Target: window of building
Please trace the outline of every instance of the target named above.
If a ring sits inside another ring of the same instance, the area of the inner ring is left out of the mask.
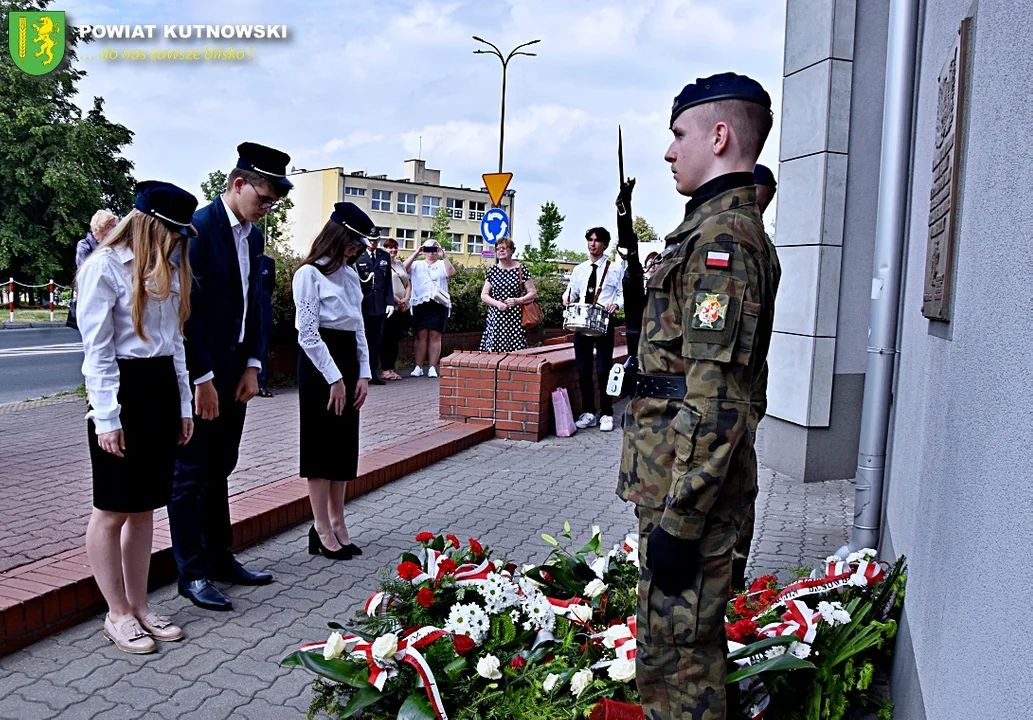
[[[351,196],[364,197],[366,194],[366,188],[346,186],[344,189],[344,196]]]
[[[462,247],[463,235],[460,233],[450,233],[448,237],[449,237],[450,247],[453,252],[462,252]]]
[[[417,196],[413,193],[405,193],[399,192],[396,207],[396,212],[402,214],[416,214],[416,208]]]
[[[372,198],[371,209],[375,211],[386,212],[391,212],[391,191],[372,189]]]
[[[469,208],[468,219],[478,221],[482,220],[486,210],[486,202],[480,202],[470,201]]]
[[[451,218],[461,220],[463,219],[464,202],[462,199],[448,198],[446,199],[447,209]]]
[[[467,247],[466,252],[471,255],[476,254],[478,255],[482,253],[484,248],[484,242],[482,236],[471,234],[467,236]]]
[[[440,207],[441,198],[437,197],[424,195],[422,203],[422,216],[434,217]]]
[[[396,230],[395,238],[399,245],[400,249],[409,250],[413,250],[415,246],[415,230],[409,229],[402,229],[400,228]]]
[[[382,240],[386,238],[391,237],[391,232],[389,227],[377,227],[378,232],[381,239]]]

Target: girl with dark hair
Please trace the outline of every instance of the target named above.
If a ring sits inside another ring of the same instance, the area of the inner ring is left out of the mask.
[[[309,532],[308,553],[321,554],[331,559],[348,559],[362,552],[351,540],[344,517],[345,482],[356,478],[359,447],[359,411],[366,399],[371,370],[362,312],[362,289],[354,264],[376,231],[370,218],[353,203],[336,203],[334,213],[314,241],[310,252],[297,269],[292,282],[296,309],[296,321],[301,349],[298,365],[300,424],[300,476],[307,478],[314,523]]]

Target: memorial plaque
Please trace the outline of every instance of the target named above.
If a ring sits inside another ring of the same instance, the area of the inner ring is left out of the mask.
[[[938,98],[931,186],[926,265],[922,312],[925,317],[936,320],[949,321],[949,299],[952,265],[952,249],[958,200],[958,175],[961,141],[961,117],[964,100],[964,75],[970,19],[966,18],[961,25],[958,38],[938,78]]]

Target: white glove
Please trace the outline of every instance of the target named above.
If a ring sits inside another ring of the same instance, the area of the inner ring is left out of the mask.
[[[392,305],[388,305],[386,309],[386,318],[389,318],[388,319],[392,316],[395,311],[395,307]]]

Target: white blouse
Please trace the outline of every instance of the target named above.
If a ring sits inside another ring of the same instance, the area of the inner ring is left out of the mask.
[[[354,268],[346,264],[330,275],[324,275],[313,264],[301,266],[296,272],[292,282],[294,299],[296,307],[296,327],[299,332],[299,345],[329,384],[341,379],[342,375],[319,333],[319,328],[352,331],[356,333],[360,378],[371,378],[368,347],[363,324],[362,307],[363,293],[358,275]],[[320,263],[327,261],[321,258]]]
[[[448,279],[446,273],[446,265],[444,261],[438,260],[433,263],[417,260],[410,267],[410,274],[412,285],[412,292],[410,306],[414,307],[425,302],[433,302],[432,298],[436,287],[448,298],[449,296]],[[447,306],[450,310],[450,298]]]
[[[148,298],[143,315],[143,331],[148,338],[145,342],[135,332],[132,319],[134,256],[131,248],[100,248],[89,256],[77,274],[78,289],[77,320],[82,337],[85,357],[82,367],[91,408],[86,417],[93,420],[98,435],[121,429],[120,414],[121,407],[117,399],[120,383],[117,359],[146,358],[172,356],[179,387],[182,418],[192,418],[191,401],[192,397],[185,357],[183,335],[179,328],[179,277],[174,274],[171,284],[172,290],[167,300],[159,301]]]

